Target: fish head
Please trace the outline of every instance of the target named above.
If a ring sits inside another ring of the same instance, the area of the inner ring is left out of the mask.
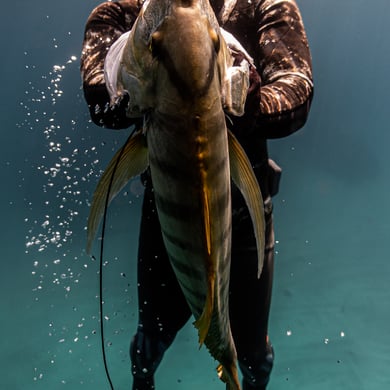
[[[162,21],[156,30],[151,34],[150,49],[153,56],[159,63],[158,75],[161,79],[155,81],[166,87],[169,83],[180,94],[183,100],[192,102],[206,95],[210,98],[209,90],[214,81],[220,82],[217,63],[217,59],[220,48],[220,37],[218,33],[212,26],[207,16],[203,12],[199,1],[193,0],[181,1],[173,1],[171,11]]]
[[[232,65],[232,59],[212,8],[207,0],[150,0],[145,2],[143,7],[129,34],[127,42],[123,51],[118,77],[118,90],[129,91],[130,101],[128,107],[128,117],[137,116],[156,110],[162,112],[166,111],[174,113],[192,110],[195,101],[210,108],[210,102],[224,101],[227,69]]]

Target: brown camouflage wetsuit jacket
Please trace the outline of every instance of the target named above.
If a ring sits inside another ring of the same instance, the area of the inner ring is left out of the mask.
[[[261,88],[254,92],[255,98],[249,99],[252,105],[247,104],[246,113],[243,118],[233,118],[233,130],[246,151],[255,169],[265,200],[270,192],[267,184],[269,173],[266,140],[270,138],[277,138],[286,136],[302,127],[306,121],[313,92],[311,57],[306,35],[299,10],[294,0],[211,0],[210,2],[222,27],[236,37],[254,59],[257,71],[261,81]],[[123,0],[108,6],[106,2],[94,9],[87,21],[81,60],[81,68],[85,97],[89,105],[92,119],[96,124],[111,128],[127,128],[135,121],[125,117],[125,108],[114,110],[106,109],[109,99],[104,80],[104,59],[109,48],[118,37],[131,28],[144,1],[138,0]]]

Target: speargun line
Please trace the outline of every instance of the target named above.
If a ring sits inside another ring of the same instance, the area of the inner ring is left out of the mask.
[[[136,129],[134,129],[122,147],[119,155],[116,162],[111,176],[106,198],[105,202],[102,225],[102,234],[100,247],[99,262],[99,312],[101,344],[103,362],[106,376],[110,386],[110,390],[114,390],[113,384],[111,378],[108,368],[106,354],[104,336],[104,327],[103,302],[104,304],[103,295],[103,263],[104,241],[106,225],[107,213],[108,205],[112,186],[116,171],[120,160],[124,151],[125,147],[127,143],[133,135]]]

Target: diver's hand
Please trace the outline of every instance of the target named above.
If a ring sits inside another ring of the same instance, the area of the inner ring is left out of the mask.
[[[260,98],[261,80],[260,76],[257,71],[254,67],[250,66],[250,73],[249,77],[250,81],[250,85],[248,91],[248,96],[249,96],[258,100],[259,104],[256,106],[258,111],[260,110]]]
[[[135,117],[130,118],[126,115],[128,108],[130,97],[127,91],[123,91],[121,95],[119,95],[115,98],[114,102],[110,104],[106,107],[106,111],[104,115],[105,126],[111,128],[126,128],[134,125],[138,128],[142,127],[143,123],[143,117]]]
[[[138,127],[140,120],[142,123],[142,118],[128,118],[126,114],[127,108],[129,101],[129,95],[125,92],[115,100],[114,103],[110,103],[110,97],[104,84],[100,84],[96,85],[84,85],[84,94],[89,107],[90,115],[92,120],[96,125],[112,129],[124,129],[129,127],[134,124]]]
[[[129,101],[129,94],[126,92],[121,93],[123,94],[117,96],[114,101],[105,105],[102,117],[103,123],[105,127],[114,128],[121,128],[123,123],[124,127],[130,127],[126,124],[130,123],[129,119],[126,115],[127,110]]]
[[[250,64],[249,67],[249,86],[246,99],[244,111],[244,115],[240,117],[232,117],[233,126],[232,129],[235,134],[248,134],[254,129],[257,119],[260,115],[261,85],[261,78],[254,66]],[[234,66],[238,66],[244,59],[245,61],[245,56],[241,53],[234,53]]]
[[[247,97],[245,107],[245,115],[249,114],[252,115],[258,115],[260,112],[260,97],[261,79],[255,67],[251,64],[249,64],[249,87],[247,93]],[[246,60],[246,57],[241,53],[233,53],[234,61],[233,66],[239,66],[243,60]]]

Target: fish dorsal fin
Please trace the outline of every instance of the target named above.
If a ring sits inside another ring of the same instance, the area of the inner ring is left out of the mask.
[[[254,229],[256,239],[258,255],[258,277],[260,277],[263,266],[264,260],[265,232],[265,225],[263,201],[260,188],[248,157],[235,136],[228,130],[229,151],[231,175],[234,182],[240,190],[248,207],[251,217]]]
[[[92,242],[95,236],[104,212],[105,208],[111,201],[122,189],[126,185],[130,179],[143,172],[148,167],[148,157],[145,139],[142,131],[137,131],[133,136],[128,139],[126,143],[113,157],[103,174],[98,184],[94,193],[89,215],[87,229],[87,252],[89,253],[91,248]]]

